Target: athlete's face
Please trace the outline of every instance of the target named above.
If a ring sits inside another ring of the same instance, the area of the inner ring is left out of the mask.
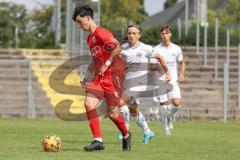
[[[141,36],[141,35],[140,31],[136,28],[135,27],[131,27],[129,28],[128,29],[128,40],[131,45],[134,45],[138,43]]]
[[[86,16],[82,17],[78,15],[76,18],[76,22],[79,26],[79,27],[85,31],[89,31],[90,30],[91,18],[90,16]]]
[[[163,43],[167,43],[170,42],[171,37],[172,35],[170,30],[166,29],[164,30],[159,34],[161,34],[161,38]]]

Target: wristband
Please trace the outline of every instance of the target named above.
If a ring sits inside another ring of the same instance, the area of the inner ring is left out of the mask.
[[[111,61],[109,60],[108,59],[105,63],[106,66],[110,66],[111,65]]]

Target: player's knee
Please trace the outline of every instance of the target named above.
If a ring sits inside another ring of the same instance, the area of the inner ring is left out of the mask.
[[[131,116],[135,116],[138,115],[138,109],[136,108],[132,108],[130,107],[129,109]]]
[[[181,104],[181,99],[176,99],[172,101],[172,104],[175,106],[180,106]]]
[[[133,112],[130,112],[131,116],[135,116],[138,115],[137,112],[131,113]]]
[[[110,110],[112,111],[108,111],[108,117],[111,119],[116,119],[118,115],[118,111],[117,113],[116,110]]]
[[[86,97],[84,104],[86,109],[88,110],[95,109],[96,108],[96,104],[100,102],[99,101],[90,97]]]
[[[120,99],[119,104],[119,106],[123,106],[127,104],[126,103],[123,99]]]
[[[161,102],[160,105],[163,106],[164,105],[168,105],[168,101],[164,102]]]
[[[93,109],[94,107],[92,102],[90,101],[85,101],[85,103],[84,104],[86,109],[89,110]]]

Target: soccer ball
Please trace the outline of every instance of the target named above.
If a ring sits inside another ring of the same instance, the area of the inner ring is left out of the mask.
[[[61,150],[61,141],[59,137],[60,136],[54,135],[48,135],[44,137],[42,143],[42,147],[44,151],[49,152],[57,152]]]

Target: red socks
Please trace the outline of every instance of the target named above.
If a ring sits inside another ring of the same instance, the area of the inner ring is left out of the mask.
[[[99,119],[97,115],[96,109],[92,109],[94,110],[90,110],[86,112],[87,114],[87,115],[91,129],[94,136],[94,138],[101,138],[100,125]],[[118,117],[114,120],[112,120],[116,125],[121,132],[123,136],[126,136],[128,133],[128,131],[125,124],[123,117],[119,114],[118,113]]]
[[[123,117],[119,114],[118,115],[117,119],[113,120],[113,121],[121,132],[123,136],[126,136],[128,133],[128,131],[125,124]]]
[[[97,114],[96,109],[91,109],[93,110],[90,110],[85,113],[87,113],[88,121],[89,119],[89,124],[91,128],[92,132],[94,136],[94,138],[101,138],[102,136],[101,137],[100,126],[99,119]]]

